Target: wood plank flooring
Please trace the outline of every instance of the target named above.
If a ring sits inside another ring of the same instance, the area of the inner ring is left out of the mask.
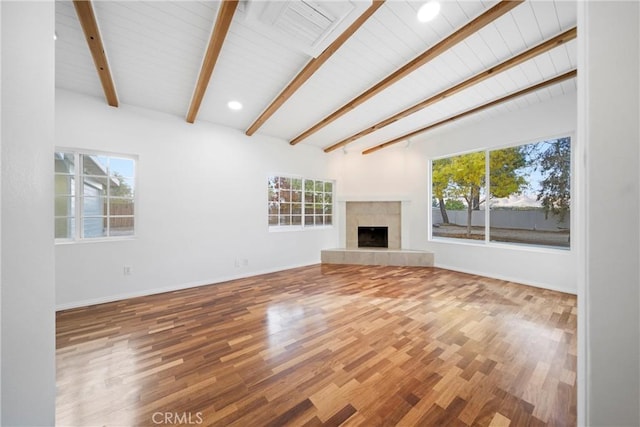
[[[203,425],[222,426],[571,426],[576,424],[576,296],[436,268],[335,265],[322,264],[208,286],[58,312],[57,317],[57,424],[61,426],[107,426]]]

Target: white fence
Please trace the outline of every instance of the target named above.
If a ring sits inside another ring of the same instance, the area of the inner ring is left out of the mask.
[[[560,229],[568,229],[570,225],[569,220],[570,215],[568,212],[563,222],[559,222],[557,217],[550,213],[545,219],[545,213],[541,210],[492,210],[490,213],[490,226],[497,228],[549,231],[557,231]],[[463,226],[467,225],[467,210],[447,210],[447,214],[449,219],[449,223]],[[485,210],[477,210],[472,212],[472,226],[483,226],[485,222]],[[433,224],[439,224],[444,222],[439,208],[432,208],[432,220]]]

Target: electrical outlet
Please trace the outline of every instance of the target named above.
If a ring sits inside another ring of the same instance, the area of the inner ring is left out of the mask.
[[[126,264],[123,268],[123,274],[126,276],[130,276],[132,273],[132,267],[130,266],[126,266]]]
[[[242,267],[247,267],[249,264],[248,259],[242,259]]]

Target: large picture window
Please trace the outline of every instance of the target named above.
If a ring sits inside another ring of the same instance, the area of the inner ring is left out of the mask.
[[[561,248],[570,248],[571,164],[571,138],[565,137],[500,149],[475,152],[433,160],[431,178],[432,202],[432,237],[546,246]]]
[[[270,228],[329,226],[333,225],[333,182],[329,181],[306,179],[298,177],[276,176],[269,176],[268,181],[268,223]]]
[[[92,239],[134,235],[135,211],[135,158],[117,155],[95,154],[70,150],[55,151],[55,238],[66,240]]]

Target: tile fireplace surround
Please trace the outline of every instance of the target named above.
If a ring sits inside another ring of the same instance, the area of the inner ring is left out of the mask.
[[[321,259],[322,263],[345,264],[411,266],[433,266],[433,253],[423,251],[402,249],[402,201],[346,201],[345,224],[346,248],[321,250]],[[358,248],[358,234],[357,230],[359,226],[388,226],[388,248]]]
[[[391,201],[389,202],[346,202],[346,236],[347,240],[346,245],[347,249],[353,249],[358,248],[358,226],[368,227],[388,227],[388,249],[401,249],[401,202],[397,201]]]

